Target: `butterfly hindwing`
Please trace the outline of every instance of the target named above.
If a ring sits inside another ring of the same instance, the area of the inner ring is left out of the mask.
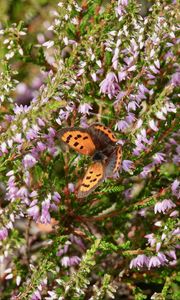
[[[120,167],[122,158],[122,147],[120,145],[116,146],[116,147],[112,153],[109,157],[106,163],[105,172],[106,177],[110,177],[118,171]]]
[[[89,129],[77,128],[66,128],[60,130],[60,134],[59,134],[62,141],[75,150],[81,154],[88,155],[93,155],[93,152],[94,154],[96,148],[90,133],[88,130]]]
[[[102,162],[98,161],[97,161],[92,164],[91,164],[87,170],[83,179],[80,187],[78,193],[78,198],[83,198],[88,196],[92,191],[96,189],[96,188],[104,179],[104,166]]]

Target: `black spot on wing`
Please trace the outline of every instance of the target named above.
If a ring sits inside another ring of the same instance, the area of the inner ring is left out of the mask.
[[[88,184],[83,184],[81,185],[88,188],[90,185]]]
[[[74,143],[74,147],[76,147],[80,144],[77,142],[76,142]]]
[[[84,140],[88,139],[88,136],[84,136],[86,137],[83,137],[83,141]]]
[[[72,137],[71,133],[70,136],[69,134],[66,140],[66,143],[69,143],[71,138],[72,138]]]
[[[97,180],[97,178],[90,180],[90,182],[96,182]]]

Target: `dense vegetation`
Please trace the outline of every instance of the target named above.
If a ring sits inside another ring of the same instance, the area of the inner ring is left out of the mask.
[[[179,284],[180,278],[177,253],[180,230],[178,220],[178,198],[180,194],[178,177],[179,151],[178,139],[179,135],[179,121],[177,117],[180,76],[178,57],[178,31],[177,20],[180,9],[178,1],[154,1],[146,8],[134,0],[103,1],[99,0],[67,1],[4,1],[0,1],[0,132],[0,290],[0,299],[92,299],[151,299],[160,300],[180,298]],[[108,178],[94,191],[87,197],[78,200],[77,191],[84,173],[92,159],[62,146],[58,134],[60,129],[75,126],[85,128],[97,121],[110,128],[115,134],[123,150],[123,156],[120,171],[112,178]]]

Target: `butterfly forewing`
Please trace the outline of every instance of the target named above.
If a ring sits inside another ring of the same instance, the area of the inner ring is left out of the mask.
[[[83,198],[89,195],[92,191],[96,189],[96,188],[104,179],[104,167],[102,163],[103,162],[95,162],[89,166],[83,179],[80,187],[78,193],[78,198]]]
[[[97,123],[93,124],[89,127],[91,128],[95,130],[95,131],[100,133],[104,135],[107,139],[110,144],[112,142],[115,143],[117,142],[117,138],[115,136],[109,128],[101,124]]]
[[[83,129],[79,128],[68,128],[60,130],[60,137],[62,141],[75,150],[81,154],[88,155],[93,155],[93,154],[95,151],[95,145],[88,130]]]
[[[109,157],[106,163],[105,172],[106,177],[110,177],[118,171],[120,167],[122,158],[122,147],[119,145],[118,147],[117,145],[115,149]]]

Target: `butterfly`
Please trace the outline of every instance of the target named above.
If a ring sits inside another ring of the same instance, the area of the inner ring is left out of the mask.
[[[99,123],[95,123],[87,128],[78,128],[74,127],[64,128],[59,131],[60,140],[66,144],[77,152],[81,154],[92,156],[93,163],[88,167],[78,191],[78,198],[82,198],[86,197],[99,186],[100,183],[104,181],[105,178],[110,177],[116,173],[120,167],[121,163],[122,155],[122,150],[121,146],[117,144],[117,139],[109,128]]]

